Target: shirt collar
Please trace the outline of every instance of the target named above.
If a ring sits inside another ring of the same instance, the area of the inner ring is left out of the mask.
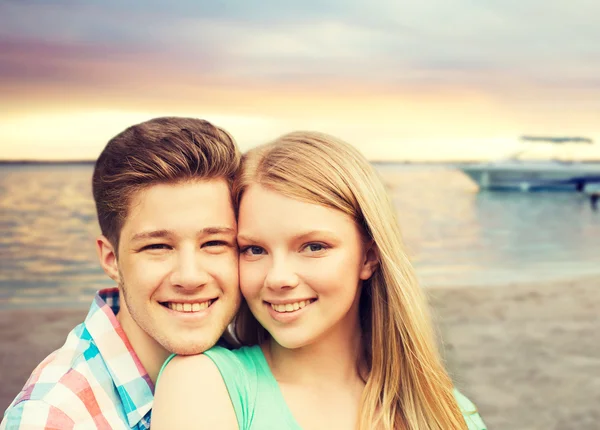
[[[97,293],[84,323],[86,328],[97,347],[112,378],[119,395],[129,423],[130,427],[135,427],[139,422],[152,408],[153,400],[154,385],[133,349],[116,317],[120,307],[118,288],[103,289]]]

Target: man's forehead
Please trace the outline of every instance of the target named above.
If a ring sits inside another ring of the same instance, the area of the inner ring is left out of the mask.
[[[237,227],[229,187],[225,180],[207,180],[170,184],[157,184],[138,190],[130,197],[127,214],[124,221],[122,231],[130,240],[135,235],[152,233],[156,235],[169,231],[173,232],[184,228],[188,233],[199,234],[235,233]]]
[[[130,205],[144,200],[149,195],[160,195],[176,193],[181,194],[187,194],[191,195],[200,193],[212,195],[218,195],[223,198],[231,200],[231,191],[227,181],[223,178],[214,178],[212,179],[191,179],[174,182],[160,182],[141,186],[130,193],[128,200]]]

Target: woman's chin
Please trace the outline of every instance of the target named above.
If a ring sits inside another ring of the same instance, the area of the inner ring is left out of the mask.
[[[282,333],[278,330],[270,331],[271,337],[277,344],[283,348],[288,349],[297,349],[305,347],[314,343],[316,336],[312,333]]]

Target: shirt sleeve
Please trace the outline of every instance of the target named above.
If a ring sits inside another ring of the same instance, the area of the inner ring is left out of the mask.
[[[480,415],[476,406],[465,396],[457,390],[455,388],[454,394],[458,404],[463,414],[463,416],[468,427],[468,430],[486,430],[487,428],[482,419]]]
[[[6,411],[3,419],[0,425],[0,430],[15,430],[64,429],[66,430],[74,428],[74,421],[62,410],[41,400],[24,400],[12,406]]]
[[[239,430],[246,430],[251,427],[254,403],[252,399],[255,391],[251,388],[256,386],[254,379],[244,364],[232,351],[222,347],[216,346],[203,353],[212,360],[217,367],[222,377],[228,391],[232,404],[234,408],[238,424]]]

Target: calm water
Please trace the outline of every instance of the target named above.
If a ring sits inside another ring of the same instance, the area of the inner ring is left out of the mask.
[[[474,185],[459,172],[450,167],[385,165],[378,167],[393,196],[406,243],[423,284],[431,286],[455,286],[470,285],[497,286],[537,280],[550,280],[600,274],[600,212],[592,212],[588,201],[581,195],[565,193],[477,193]],[[94,243],[98,230],[91,190],[91,165],[5,166],[0,169],[0,226],[2,233],[0,240],[0,308],[39,306],[86,306],[97,289],[113,285],[97,264]]]

